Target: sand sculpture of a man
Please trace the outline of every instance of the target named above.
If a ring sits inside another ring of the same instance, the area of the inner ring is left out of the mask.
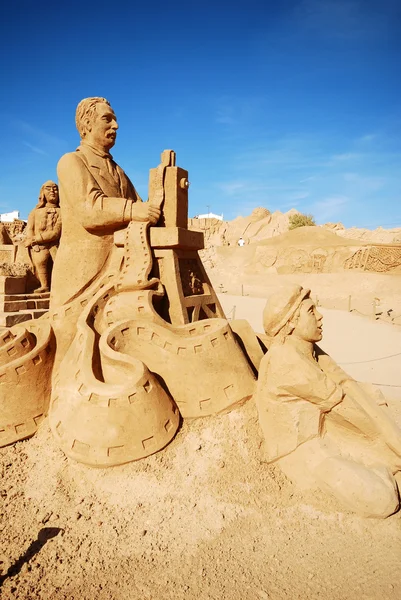
[[[126,227],[130,221],[148,221],[152,224],[156,223],[160,216],[160,210],[148,203],[143,203],[131,182],[124,172],[113,160],[110,151],[115,144],[118,126],[116,116],[108,101],[100,96],[82,99],[76,110],[76,125],[82,142],[75,152],[65,154],[60,160],[57,168],[60,190],[60,202],[63,227],[59,250],[53,276],[54,284],[51,299],[51,308],[61,305],[78,296],[91,283],[106,264],[113,246],[113,232]]]
[[[346,507],[364,516],[387,517],[399,509],[399,495],[396,478],[401,468],[401,431],[392,419],[382,397],[375,397],[366,384],[357,383],[315,344],[322,339],[322,317],[310,297],[310,290],[294,285],[276,292],[269,298],[264,313],[264,328],[272,343],[260,366],[256,398],[260,423],[264,434],[268,461],[277,463],[288,476],[302,487],[320,487],[333,495]]]
[[[80,148],[61,157],[57,167],[63,228],[53,275],[50,309],[48,316],[57,343],[52,373],[49,418],[52,430],[61,448],[73,459],[95,466],[110,466],[142,458],[163,448],[175,435],[181,418],[204,416],[227,410],[251,396],[255,385],[255,377],[246,355],[226,319],[198,255],[203,241],[187,229],[187,172],[175,165],[175,151],[165,150],[161,156],[161,163],[149,173],[149,202],[142,202],[132,183],[110,155],[118,127],[115,113],[105,98],[85,98],[77,107],[76,124],[81,137]]]
[[[58,188],[57,184],[52,181],[47,181],[42,186],[40,191],[38,204],[30,213],[28,217],[25,246],[28,250],[37,277],[41,286],[34,291],[41,293],[49,292],[50,288],[51,268],[55,261],[58,246],[61,233],[61,217],[60,213]]]

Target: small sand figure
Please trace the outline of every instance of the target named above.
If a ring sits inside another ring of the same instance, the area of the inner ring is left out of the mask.
[[[41,187],[38,204],[33,211],[29,214],[27,226],[27,233],[25,245],[28,249],[29,255],[36,274],[40,282],[40,287],[35,290],[37,292],[50,292],[50,286],[51,268],[54,263],[61,234],[61,219],[59,203],[58,185],[51,181],[47,181]]]
[[[364,516],[387,517],[399,509],[399,493],[395,475],[401,468],[401,432],[390,415],[383,396],[367,384],[357,383],[315,344],[322,339],[322,318],[310,296],[310,291],[296,284],[275,293],[269,298],[264,313],[264,330],[273,342],[261,363],[256,398],[260,422],[264,435],[269,463],[276,461],[288,477],[303,487],[321,487],[337,498],[343,506]]]

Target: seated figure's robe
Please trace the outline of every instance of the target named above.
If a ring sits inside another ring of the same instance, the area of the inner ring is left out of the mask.
[[[265,439],[268,461],[274,461],[291,453],[301,444],[318,436],[322,430],[324,415],[342,401],[344,394],[342,387],[335,382],[335,374],[346,375],[330,357],[322,353],[317,355],[317,360],[303,353],[289,337],[284,344],[274,343],[261,362],[256,397],[256,402]]]

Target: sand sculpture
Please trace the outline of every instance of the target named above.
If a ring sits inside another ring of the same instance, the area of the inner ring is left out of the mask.
[[[322,318],[310,297],[310,290],[292,284],[269,297],[263,316],[265,331],[272,341],[268,352],[261,361],[256,398],[260,423],[264,434],[268,462],[277,462],[288,477],[303,487],[320,487],[332,494],[346,507],[364,516],[387,517],[399,509],[399,494],[395,474],[401,470],[401,430],[397,427],[388,411],[384,398],[366,384],[358,384],[315,344],[322,339]]]
[[[118,126],[114,112],[105,98],[87,98],[78,105],[76,121],[82,142],[77,150],[62,157],[58,166],[62,234],[53,272],[50,310],[43,318],[4,330],[0,336],[0,446],[31,436],[48,411],[53,434],[66,455],[90,466],[107,467],[143,458],[165,447],[175,435],[181,418],[197,418],[227,411],[250,398],[255,391],[261,427],[265,435],[269,461],[276,461],[293,480],[326,488],[347,507],[366,516],[387,517],[400,507],[395,475],[401,467],[401,434],[384,407],[377,404],[366,387],[353,381],[314,344],[321,339],[321,318],[309,297],[309,291],[297,286],[272,296],[265,311],[266,340],[273,339],[268,353],[246,321],[227,321],[197,252],[203,248],[203,233],[188,230],[188,173],[176,165],[175,152],[165,149],[159,166],[150,170],[148,202],[143,202],[126,175],[110,156]],[[61,222],[58,214],[52,224]]]
[[[239,253],[238,248],[221,246],[216,248],[214,254],[214,261],[217,266],[227,268],[229,264],[235,263],[237,267],[243,267],[247,273],[274,273],[280,275],[307,273],[331,273],[352,272],[383,273],[397,275],[401,272],[401,244],[373,244],[344,238],[322,227],[300,227],[276,236],[249,243]]]
[[[259,240],[278,235],[288,230],[289,218],[291,211],[285,215],[278,211],[272,214],[267,208],[259,207],[252,211],[251,215],[247,217],[238,217],[232,221],[228,222],[219,220],[214,218],[193,218],[189,219],[189,227],[190,229],[204,232],[206,250],[212,249],[215,246],[237,246],[240,239],[244,240],[242,245],[247,245],[255,242]]]
[[[49,409],[50,424],[58,443],[68,456],[90,465],[110,466],[141,458],[162,449],[175,435],[181,418],[205,416],[228,410],[251,396],[255,386],[254,371],[241,344],[226,319],[198,255],[203,245],[203,234],[187,230],[188,190],[188,173],[175,165],[175,152],[163,151],[161,164],[150,172],[148,202],[142,202],[131,182],[109,153],[116,139],[117,124],[114,112],[105,98],[89,98],[78,104],[76,122],[82,141],[77,151],[63,156],[58,165],[61,213],[63,228],[53,275],[50,311],[34,331],[30,321],[23,329],[16,327],[3,334],[4,350],[0,376],[0,435],[6,444],[33,434],[35,422]],[[32,403],[23,387],[27,381],[42,400],[40,407]],[[242,335],[253,344],[257,336],[242,326]],[[10,393],[11,385],[16,391],[14,400]],[[21,427],[29,419],[30,427]]]
[[[41,187],[38,204],[29,214],[26,232],[25,246],[28,250],[29,255],[36,275],[40,283],[40,287],[34,291],[40,293],[50,292],[50,288],[51,272],[54,262],[61,233],[61,221],[59,204],[58,185],[51,181],[47,181]]]
[[[13,243],[10,236],[8,231],[4,223],[0,223],[0,246],[9,245]]]
[[[11,223],[1,224],[0,231],[1,244],[0,249],[0,325],[9,327],[22,322],[42,317],[49,307],[49,291],[52,265],[55,258],[61,230],[60,210],[58,206],[58,187],[54,182],[48,181],[41,187],[38,204],[30,213],[26,227],[24,222],[17,220]]]
[[[205,249],[201,254],[202,259],[209,268],[230,268],[230,264],[243,265],[248,272],[287,274],[310,273],[330,273],[356,271],[360,272],[397,274],[401,273],[401,238],[399,229],[370,231],[355,229],[346,229],[340,224],[329,223],[323,226],[303,227],[288,231],[290,217],[298,212],[294,209],[282,214],[279,210],[271,213],[266,208],[260,207],[253,210],[249,217],[239,217],[229,222],[212,219],[203,219],[193,218],[189,220],[189,229],[204,231],[205,241]]]

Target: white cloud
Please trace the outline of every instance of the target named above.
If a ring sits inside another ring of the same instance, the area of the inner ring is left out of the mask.
[[[377,139],[377,134],[370,133],[372,134],[366,134],[358,138],[357,142],[368,143],[376,139]]]
[[[55,136],[49,134],[45,131],[37,127],[33,126],[25,121],[18,119],[14,119],[11,121],[11,125],[20,132],[24,134],[28,137],[34,138],[42,144],[52,147],[53,146],[57,147],[65,145],[67,143],[65,141]]]
[[[236,124],[236,120],[230,115],[227,113],[222,112],[224,111],[219,111],[215,119],[216,123],[228,125],[232,125]]]
[[[225,194],[229,196],[237,195],[240,191],[241,192],[248,188],[247,187],[245,182],[239,181],[230,181],[232,182],[227,182],[218,184],[219,189]]]
[[[38,147],[33,145],[26,141],[22,141],[23,146],[24,145],[33,151],[33,152],[38,154],[47,156],[49,154],[46,152]]]
[[[327,222],[328,220],[339,217],[345,205],[351,202],[348,197],[339,195],[340,196],[334,196],[328,197],[320,201],[315,202],[311,207],[311,211],[316,220],[321,223]]]
[[[338,154],[332,156],[332,160],[335,161],[340,161],[340,162],[356,160],[360,158],[361,154],[350,152],[346,153]]]
[[[352,190],[357,192],[359,196],[360,195],[367,194],[371,192],[375,192],[381,189],[386,185],[387,181],[386,177],[378,176],[374,176],[360,175],[359,173],[351,172],[347,172],[342,175],[343,179],[347,182]]]
[[[398,9],[396,2],[385,0],[373,7],[364,0],[302,0],[295,9],[294,15],[297,22],[304,32],[308,34],[313,34],[320,37],[331,38],[339,40],[370,40],[380,38],[386,35],[392,24],[392,20]]]
[[[296,201],[305,199],[309,197],[310,195],[310,193],[305,191],[297,191],[289,194],[288,197],[290,201]]]

